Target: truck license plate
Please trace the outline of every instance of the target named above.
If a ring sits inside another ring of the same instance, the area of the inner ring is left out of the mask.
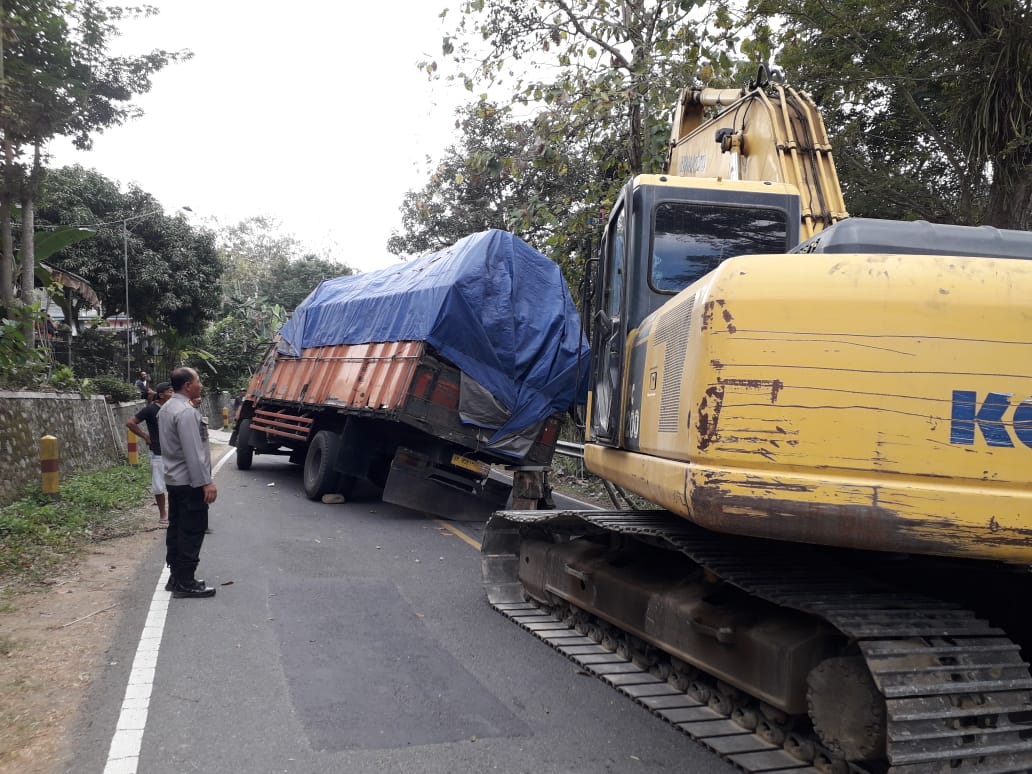
[[[454,454],[451,458],[451,465],[462,468],[476,473],[485,478],[490,472],[490,465],[473,460],[457,454]]]

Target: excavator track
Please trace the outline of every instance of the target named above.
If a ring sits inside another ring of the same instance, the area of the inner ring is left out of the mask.
[[[885,703],[886,764],[868,769],[851,763],[852,771],[887,771],[893,774],[931,774],[935,772],[1032,772],[1032,677],[1016,643],[966,608],[918,594],[895,593],[863,578],[857,578],[809,546],[779,546],[772,552],[770,542],[709,532],[665,511],[509,511],[497,513],[488,526],[482,549],[485,585],[492,606],[619,690],[746,771],[832,771],[831,755],[812,739],[790,737],[780,745],[767,734],[756,734],[606,649],[527,601],[518,577],[522,531],[544,528],[568,536],[617,533],[675,549],[725,582],[766,601],[823,619],[857,646]],[[798,757],[800,748],[818,751],[815,759],[811,753]]]

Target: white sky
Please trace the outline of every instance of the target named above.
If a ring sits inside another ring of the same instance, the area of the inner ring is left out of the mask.
[[[155,77],[152,91],[136,99],[145,116],[96,136],[93,150],[82,154],[62,140],[51,144],[51,166],[81,163],[124,185],[133,181],[158,198],[169,214],[188,204],[200,222],[213,218],[227,226],[252,215],[270,215],[311,250],[365,272],[397,261],[385,250],[392,228],[400,228],[399,208],[405,191],[424,186],[427,154],[436,162],[454,137],[454,107],[474,97],[460,88],[432,82],[415,65],[421,59],[438,59],[444,28],[438,15],[447,0],[394,0],[390,2],[353,2],[241,0],[147,0],[162,11],[156,18],[124,23],[113,53],[141,54],[156,48],[193,50],[193,60],[169,66]]]

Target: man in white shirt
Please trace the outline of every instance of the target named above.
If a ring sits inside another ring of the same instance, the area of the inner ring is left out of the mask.
[[[148,445],[151,457],[150,461],[152,472],[152,492],[159,510],[159,527],[167,528],[168,522],[166,503],[167,487],[165,481],[160,445],[160,435],[157,418],[160,407],[174,394],[171,386],[167,381],[157,385],[154,399],[127,421],[126,425],[130,431],[144,440]],[[140,422],[145,422],[146,430],[141,429]]]

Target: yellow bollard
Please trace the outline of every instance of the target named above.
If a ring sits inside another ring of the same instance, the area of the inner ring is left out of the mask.
[[[222,430],[229,430],[229,411],[228,407],[223,407],[222,412],[223,426]]]
[[[40,440],[40,455],[41,484],[43,494],[53,497],[57,497],[59,490],[59,482],[60,478],[59,471],[59,442],[57,438],[51,435],[45,435]]]
[[[139,458],[137,441],[137,437],[131,430],[127,430],[128,465],[137,466],[139,463]]]

